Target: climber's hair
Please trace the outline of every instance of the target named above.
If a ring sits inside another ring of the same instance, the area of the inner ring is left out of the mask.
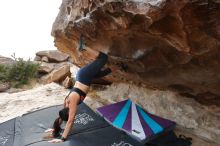
[[[69,108],[63,108],[63,109],[59,111],[59,117],[54,121],[53,128],[54,129],[53,133],[53,137],[59,137],[60,135],[61,130],[62,130],[60,126],[62,123],[62,121],[68,121],[69,113]]]

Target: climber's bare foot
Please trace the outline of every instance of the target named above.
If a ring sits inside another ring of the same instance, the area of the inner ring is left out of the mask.
[[[109,65],[109,69],[110,68],[112,72],[114,72],[120,69],[118,66],[114,65]]]

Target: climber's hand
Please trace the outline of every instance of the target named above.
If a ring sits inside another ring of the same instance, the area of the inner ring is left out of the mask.
[[[53,132],[55,130],[51,128],[48,129],[43,132],[47,132],[45,133],[49,132]]]
[[[54,139],[47,142],[54,143],[59,143],[64,141],[60,139]]]

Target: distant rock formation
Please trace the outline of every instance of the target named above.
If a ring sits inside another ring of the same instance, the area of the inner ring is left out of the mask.
[[[0,65],[8,65],[16,63],[15,62],[15,60],[11,59],[12,58],[1,56],[0,54]]]

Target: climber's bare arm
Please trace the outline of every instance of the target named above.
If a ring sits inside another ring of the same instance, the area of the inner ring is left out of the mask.
[[[77,108],[77,106],[80,100],[80,98],[77,93],[76,95],[74,91],[73,93],[70,94],[69,99],[70,101],[68,105],[69,109],[69,117],[65,127],[64,131],[62,135],[62,139],[63,138],[67,139],[70,132],[73,126],[74,120],[76,114]],[[58,139],[54,139],[48,142],[55,143],[63,142],[63,140],[59,139]]]
[[[76,94],[72,94],[76,96],[71,96],[70,94],[69,100],[70,98],[69,109],[69,117],[65,127],[64,131],[62,135],[63,138],[67,138],[72,128],[74,122],[75,114],[76,116],[77,106],[80,100],[80,97]]]

